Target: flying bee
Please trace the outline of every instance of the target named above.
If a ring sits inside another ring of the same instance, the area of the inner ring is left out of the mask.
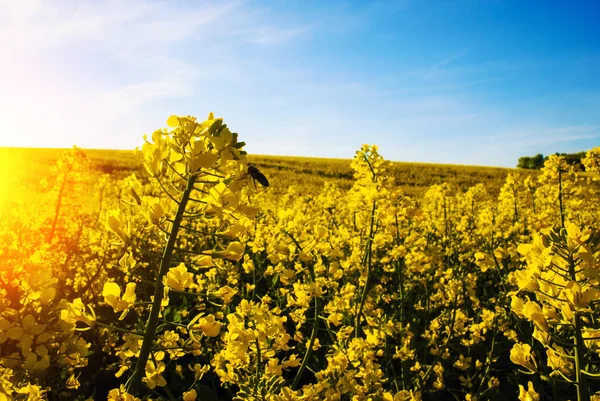
[[[261,185],[265,187],[269,187],[269,182],[265,175],[255,166],[251,164],[248,167],[248,168],[247,172],[250,177],[252,177],[255,182],[258,181]]]

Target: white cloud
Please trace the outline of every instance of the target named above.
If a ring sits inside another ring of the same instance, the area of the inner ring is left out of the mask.
[[[113,130],[127,119],[144,119],[139,113],[141,108],[154,100],[184,97],[196,93],[198,80],[215,78],[226,71],[231,76],[239,75],[245,66],[227,65],[230,58],[235,56],[232,50],[240,41],[262,46],[280,43],[305,33],[307,28],[290,26],[283,28],[268,23],[264,15],[253,11],[254,22],[243,18],[249,12],[240,1],[206,3],[180,3],[137,0],[127,1],[9,1],[0,2],[0,44],[9,56],[0,67],[0,84],[4,89],[0,95],[0,120],[4,125],[0,144],[39,146],[97,143],[97,136]],[[238,24],[238,33],[227,42],[222,42],[232,30],[232,24]],[[74,77],[65,76],[66,71],[73,71]],[[21,132],[20,137],[6,132]]]
[[[304,34],[309,30],[309,25],[305,26],[290,28],[288,29],[264,25],[243,30],[235,31],[228,34],[245,38],[246,43],[249,43],[261,45],[274,45],[286,42],[291,39],[295,38]]]

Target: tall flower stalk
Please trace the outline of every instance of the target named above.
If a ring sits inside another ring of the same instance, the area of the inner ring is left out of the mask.
[[[145,186],[133,179],[128,193],[134,206],[141,208],[148,221],[166,240],[157,266],[152,297],[137,360],[126,386],[127,392],[138,395],[143,381],[150,387],[165,385],[164,379],[160,379],[161,363],[156,357],[150,361],[159,329],[166,320],[160,317],[169,302],[168,294],[171,289],[183,293],[192,285],[193,274],[187,271],[197,265],[214,265],[220,259],[238,260],[242,257],[244,246],[238,242],[230,242],[225,249],[185,249],[185,242],[181,240],[182,231],[188,231],[194,235],[203,232],[215,237],[215,225],[224,238],[234,238],[239,230],[231,230],[230,218],[237,219],[242,215],[253,216],[256,210],[247,204],[248,194],[251,189],[245,153],[242,149],[245,143],[237,141],[237,134],[231,132],[221,119],[215,119],[212,112],[204,122],[197,122],[194,117],[171,116],[167,122],[170,128],[155,131],[142,147],[143,166],[151,179]],[[129,233],[124,222],[115,213],[109,216],[108,225],[127,246],[135,247],[134,233]],[[191,319],[188,328],[192,337],[194,330],[199,330],[206,335],[217,336],[220,324],[199,315]],[[119,297],[121,292],[117,289],[105,289],[105,299],[110,296]],[[173,260],[181,262],[177,267],[173,267]],[[131,303],[136,298],[129,296]]]

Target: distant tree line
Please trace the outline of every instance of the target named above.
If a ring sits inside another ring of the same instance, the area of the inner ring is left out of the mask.
[[[540,169],[544,166],[544,162],[548,159],[548,156],[544,157],[542,154],[538,154],[530,158],[529,156],[520,157],[518,161],[517,168],[530,169]],[[586,170],[581,163],[581,161],[585,156],[587,152],[569,153],[560,153],[558,152],[554,155],[563,156],[569,165],[573,165],[578,164],[582,170]]]

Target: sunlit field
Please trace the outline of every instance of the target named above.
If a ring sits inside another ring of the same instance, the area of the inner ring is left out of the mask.
[[[246,155],[243,141],[218,119],[200,120],[171,116],[166,130],[157,131],[136,151],[64,149],[0,149],[0,400],[387,400],[478,400],[599,399],[600,347],[599,339],[600,255],[598,163],[600,148],[591,149],[584,160],[585,175],[558,156],[550,156],[541,172],[487,167],[387,162],[384,150],[367,144],[345,160]]]
[[[491,167],[397,162],[392,162],[390,172],[394,180],[394,185],[400,188],[406,195],[420,197],[431,185],[449,182],[464,190],[481,182],[492,194],[497,195],[509,173],[518,173],[524,176],[539,174],[537,171]],[[286,191],[291,185],[303,185],[308,192],[319,191],[325,182],[331,182],[345,189],[349,189],[354,183],[353,176],[354,172],[350,165],[352,155],[347,159],[328,159],[282,156],[270,156],[248,155],[248,162],[256,165],[271,178],[271,186],[277,191]],[[0,148],[0,156],[7,167],[2,169],[3,182],[25,183],[25,187],[36,187],[40,178],[48,177],[49,171],[56,162],[67,150],[60,149]],[[142,172],[142,163],[135,151],[86,149],[85,154],[89,160],[92,171],[99,174],[106,173],[119,178],[137,172]],[[12,167],[14,162],[19,163],[19,170]],[[29,161],[24,165],[23,160]]]

